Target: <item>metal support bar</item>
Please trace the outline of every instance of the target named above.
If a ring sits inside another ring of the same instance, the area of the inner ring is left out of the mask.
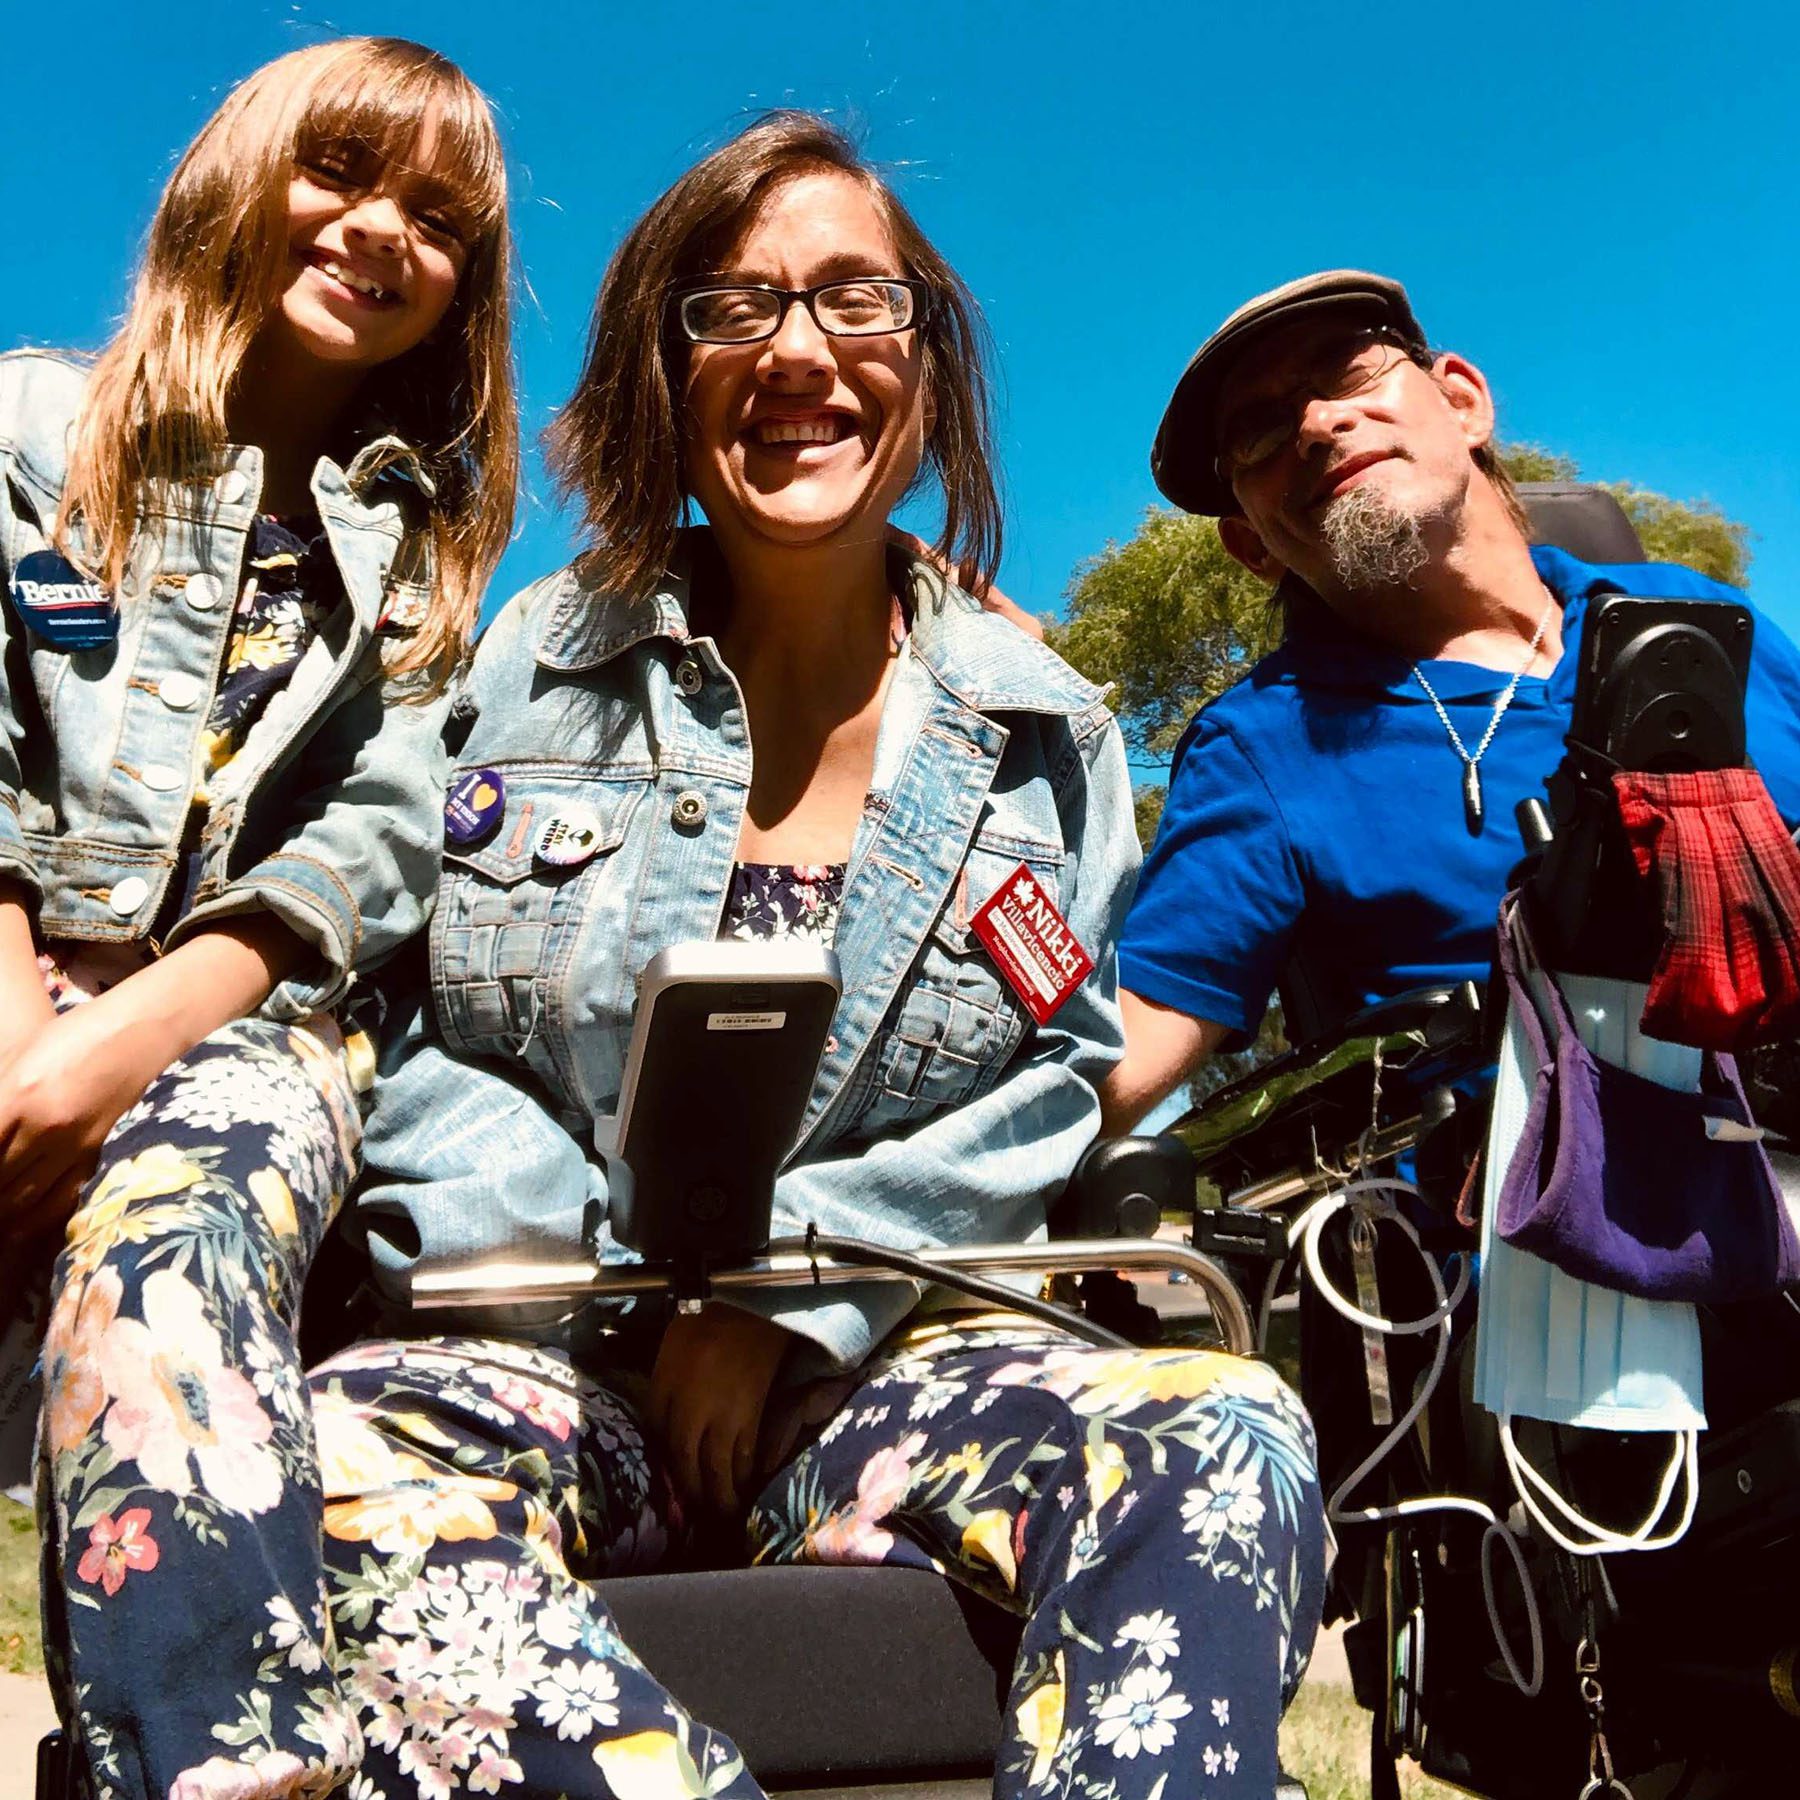
[[[1226,1350],[1243,1355],[1253,1350],[1256,1336],[1247,1304],[1232,1279],[1218,1263],[1188,1246],[1155,1239],[1071,1239],[1029,1245],[925,1247],[908,1252],[938,1268],[986,1273],[1053,1273],[1106,1268],[1122,1272],[1181,1271],[1205,1293]],[[553,1262],[487,1263],[414,1275],[410,1297],[415,1308],[478,1308],[625,1297],[670,1291],[673,1273],[663,1264],[595,1264],[591,1259],[575,1258]],[[738,1266],[707,1270],[708,1283],[714,1292],[813,1284],[815,1272],[819,1283],[907,1279],[902,1275],[774,1244],[769,1253]]]

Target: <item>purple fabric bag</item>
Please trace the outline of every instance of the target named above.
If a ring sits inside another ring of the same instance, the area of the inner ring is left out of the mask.
[[[1648,1299],[1718,1304],[1770,1294],[1800,1281],[1800,1247],[1769,1158],[1757,1137],[1735,1064],[1729,1055],[1704,1052],[1700,1092],[1680,1093],[1596,1057],[1582,1045],[1567,1001],[1553,978],[1536,987],[1525,976],[1536,964],[1518,896],[1509,896],[1500,911],[1500,971],[1531,1052],[1532,1096],[1526,1124],[1500,1190],[1495,1228],[1506,1241],[1585,1281]]]

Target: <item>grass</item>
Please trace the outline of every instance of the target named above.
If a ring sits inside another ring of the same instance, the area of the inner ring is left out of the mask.
[[[15,1674],[38,1673],[43,1668],[37,1597],[37,1539],[30,1510],[0,1496],[0,1672]]]
[[[1287,1772],[1305,1783],[1310,1800],[1365,1800],[1369,1792],[1368,1763],[1370,1716],[1355,1705],[1348,1688],[1319,1684],[1303,1686],[1284,1722],[1281,1735],[1282,1763]],[[1408,1763],[1401,1763],[1400,1788],[1405,1800],[1458,1800],[1463,1791],[1430,1779]]]

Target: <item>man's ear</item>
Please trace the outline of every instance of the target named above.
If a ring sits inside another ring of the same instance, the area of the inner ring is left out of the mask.
[[[1459,424],[1471,450],[1478,449],[1492,441],[1496,422],[1495,407],[1490,388],[1480,370],[1458,355],[1446,354],[1438,357],[1432,365],[1432,379],[1458,417]]]
[[[1279,561],[1242,514],[1222,516],[1217,522],[1217,530],[1222,545],[1231,557],[1260,579],[1272,584],[1277,582],[1286,571],[1286,565]]]

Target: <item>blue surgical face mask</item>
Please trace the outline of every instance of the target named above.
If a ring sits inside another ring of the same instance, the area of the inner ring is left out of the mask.
[[[1474,1398],[1500,1419],[1503,1451],[1521,1498],[1538,1523],[1567,1549],[1581,1553],[1661,1547],[1679,1536],[1692,1516],[1698,1432],[1704,1426],[1701,1341],[1696,1311],[1691,1304],[1640,1299],[1580,1280],[1498,1238],[1493,1223],[1507,1163],[1524,1127],[1529,1102],[1528,1051],[1516,1019],[1509,1016],[1499,1064],[1484,1176],[1481,1278],[1475,1345]],[[1512,1440],[1511,1421],[1517,1416],[1606,1431],[1675,1433],[1656,1508],[1634,1531],[1615,1531],[1582,1518],[1521,1456]],[[1582,1041],[1596,1055],[1676,1090],[1699,1085],[1700,1052],[1644,1038],[1636,1027],[1646,990],[1641,984],[1559,975]],[[1687,1486],[1673,1529],[1659,1531],[1683,1475]]]

